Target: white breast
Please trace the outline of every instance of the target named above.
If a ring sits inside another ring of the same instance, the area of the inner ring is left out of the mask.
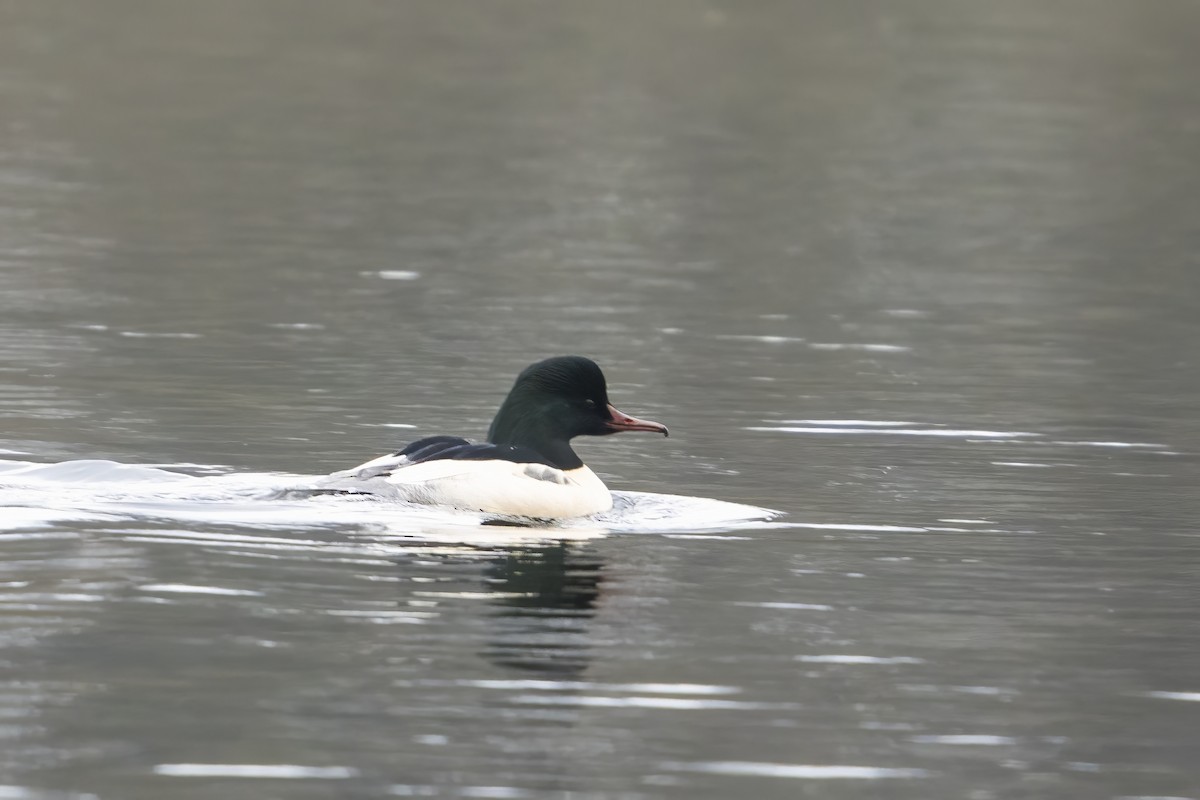
[[[334,475],[338,478],[358,480],[368,483],[377,480],[385,483],[405,501],[511,515],[547,519],[587,516],[609,510],[612,506],[612,496],[604,484],[586,465],[572,470],[561,470],[544,465],[492,460],[479,461],[444,459],[402,465],[394,458],[387,466],[394,465],[390,474],[376,478],[384,466],[383,458]]]

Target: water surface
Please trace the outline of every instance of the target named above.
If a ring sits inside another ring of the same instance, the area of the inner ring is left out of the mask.
[[[1188,2],[643,4],[290,2],[86,3],[54,0],[0,9],[0,796],[39,798],[482,797],[548,798],[1199,798],[1200,662],[1196,609],[1200,279],[1198,11]],[[671,439],[625,435],[579,446],[623,501],[616,518],[545,529],[490,529],[470,516],[276,492],[431,433],[481,435],[517,371],[537,358],[574,351],[599,360],[619,408],[669,424]],[[707,499],[781,510],[783,517],[750,521]]]

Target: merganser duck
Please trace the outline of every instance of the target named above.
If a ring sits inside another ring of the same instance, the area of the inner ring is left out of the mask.
[[[586,516],[610,510],[613,498],[605,485],[571,448],[570,439],[582,435],[602,436],[622,431],[646,431],[670,435],[664,425],[623,414],[609,402],[604,374],[594,361],[581,356],[561,356],[534,363],[520,373],[491,424],[486,443],[474,444],[461,437],[434,436],[417,440],[398,451],[331,475],[339,486],[369,491],[369,482],[382,481],[403,500],[423,504],[440,505],[511,516],[552,519]]]

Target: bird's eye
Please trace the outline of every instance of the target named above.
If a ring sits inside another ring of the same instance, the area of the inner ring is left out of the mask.
[[[591,399],[584,399],[584,405],[590,409],[595,409],[596,405],[595,401]]]

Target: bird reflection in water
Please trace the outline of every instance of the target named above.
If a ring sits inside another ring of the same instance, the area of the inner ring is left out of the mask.
[[[552,545],[504,550],[483,572],[490,591],[496,593],[492,628],[483,655],[494,664],[553,677],[568,678],[584,673],[590,662],[591,639],[588,625],[594,615],[605,575],[605,563],[598,554],[579,545],[560,542]]]

